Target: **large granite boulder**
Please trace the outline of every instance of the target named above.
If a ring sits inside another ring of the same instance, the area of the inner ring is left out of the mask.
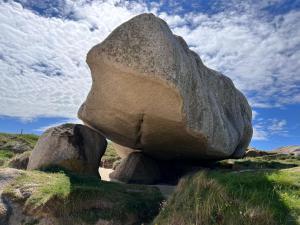
[[[30,156],[27,169],[40,169],[52,166],[58,166],[77,173],[99,176],[98,170],[101,158],[105,151],[106,150],[107,142],[105,138],[97,132],[86,126],[78,124],[65,124],[51,128],[45,131],[38,141]]]
[[[93,83],[91,90],[85,102],[80,108],[78,114],[84,123],[98,130],[108,138],[119,145],[134,149],[140,150],[158,159],[218,159],[232,157],[242,157],[252,135],[251,114],[251,109],[244,95],[236,89],[232,81],[224,75],[205,66],[198,55],[190,49],[182,38],[172,33],[165,21],[151,14],[142,14],[126,22],[118,27],[101,43],[93,47],[87,55],[87,62],[91,70]]]

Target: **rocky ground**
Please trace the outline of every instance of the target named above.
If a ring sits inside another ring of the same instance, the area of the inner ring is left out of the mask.
[[[160,184],[156,185],[137,185],[112,182],[109,175],[113,170],[113,164],[120,160],[110,143],[108,150],[103,157],[106,161],[107,168],[100,167],[100,174],[102,179],[74,174],[55,168],[45,171],[31,171],[9,168],[12,158],[18,158],[24,154],[24,140],[26,136],[1,134],[0,137],[5,146],[23,146],[21,150],[5,148],[5,152],[11,157],[2,158],[4,162],[0,171],[0,187],[1,191],[0,212],[0,224],[50,224],[146,224],[234,224],[290,224],[295,225],[300,224],[300,158],[292,152],[285,154],[280,153],[267,154],[257,153],[258,156],[239,159],[227,159],[204,166],[182,178],[177,185]],[[33,138],[31,142],[27,142],[28,148],[32,147],[37,138]]]
[[[19,134],[12,134],[0,133],[0,166],[6,166],[11,165],[9,166],[14,167],[22,169],[26,168],[28,160],[28,158],[38,139],[38,135],[26,134],[23,135]],[[25,167],[24,164],[24,160],[25,162]]]

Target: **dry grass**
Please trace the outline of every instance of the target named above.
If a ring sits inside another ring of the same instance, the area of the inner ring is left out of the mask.
[[[154,221],[154,224],[163,225],[218,225],[281,225],[288,224],[293,225],[300,224],[300,174],[295,170],[289,169],[289,170],[262,172],[211,172],[199,172],[194,175],[183,178],[178,185],[176,191],[162,209],[160,213]]]

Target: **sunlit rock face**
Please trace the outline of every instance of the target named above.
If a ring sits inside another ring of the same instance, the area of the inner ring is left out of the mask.
[[[78,114],[85,124],[98,130],[109,139],[121,146],[141,151],[155,158],[164,159],[216,159],[242,156],[252,137],[251,109],[244,95],[234,87],[233,82],[226,76],[205,66],[198,55],[190,49],[182,38],[173,34],[165,21],[151,14],[141,14],[119,26],[101,43],[93,47],[87,55],[87,62],[91,70],[93,81],[92,88],[85,102],[80,108]]]

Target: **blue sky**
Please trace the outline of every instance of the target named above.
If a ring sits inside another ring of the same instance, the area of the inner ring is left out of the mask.
[[[253,119],[254,133],[251,145],[260,149],[270,149],[287,145],[300,145],[300,0],[221,0],[161,1],[85,0],[74,1],[70,0],[22,0],[0,1],[0,132],[12,132],[41,133],[48,127],[65,122],[80,122],[77,118],[77,109],[84,100],[90,88],[91,78],[85,59],[86,53],[91,47],[100,42],[117,26],[136,15],[145,12],[151,12],[167,21],[174,33],[183,37],[192,49],[198,53],[206,65],[223,73],[231,78],[236,86],[246,95],[253,109]]]

